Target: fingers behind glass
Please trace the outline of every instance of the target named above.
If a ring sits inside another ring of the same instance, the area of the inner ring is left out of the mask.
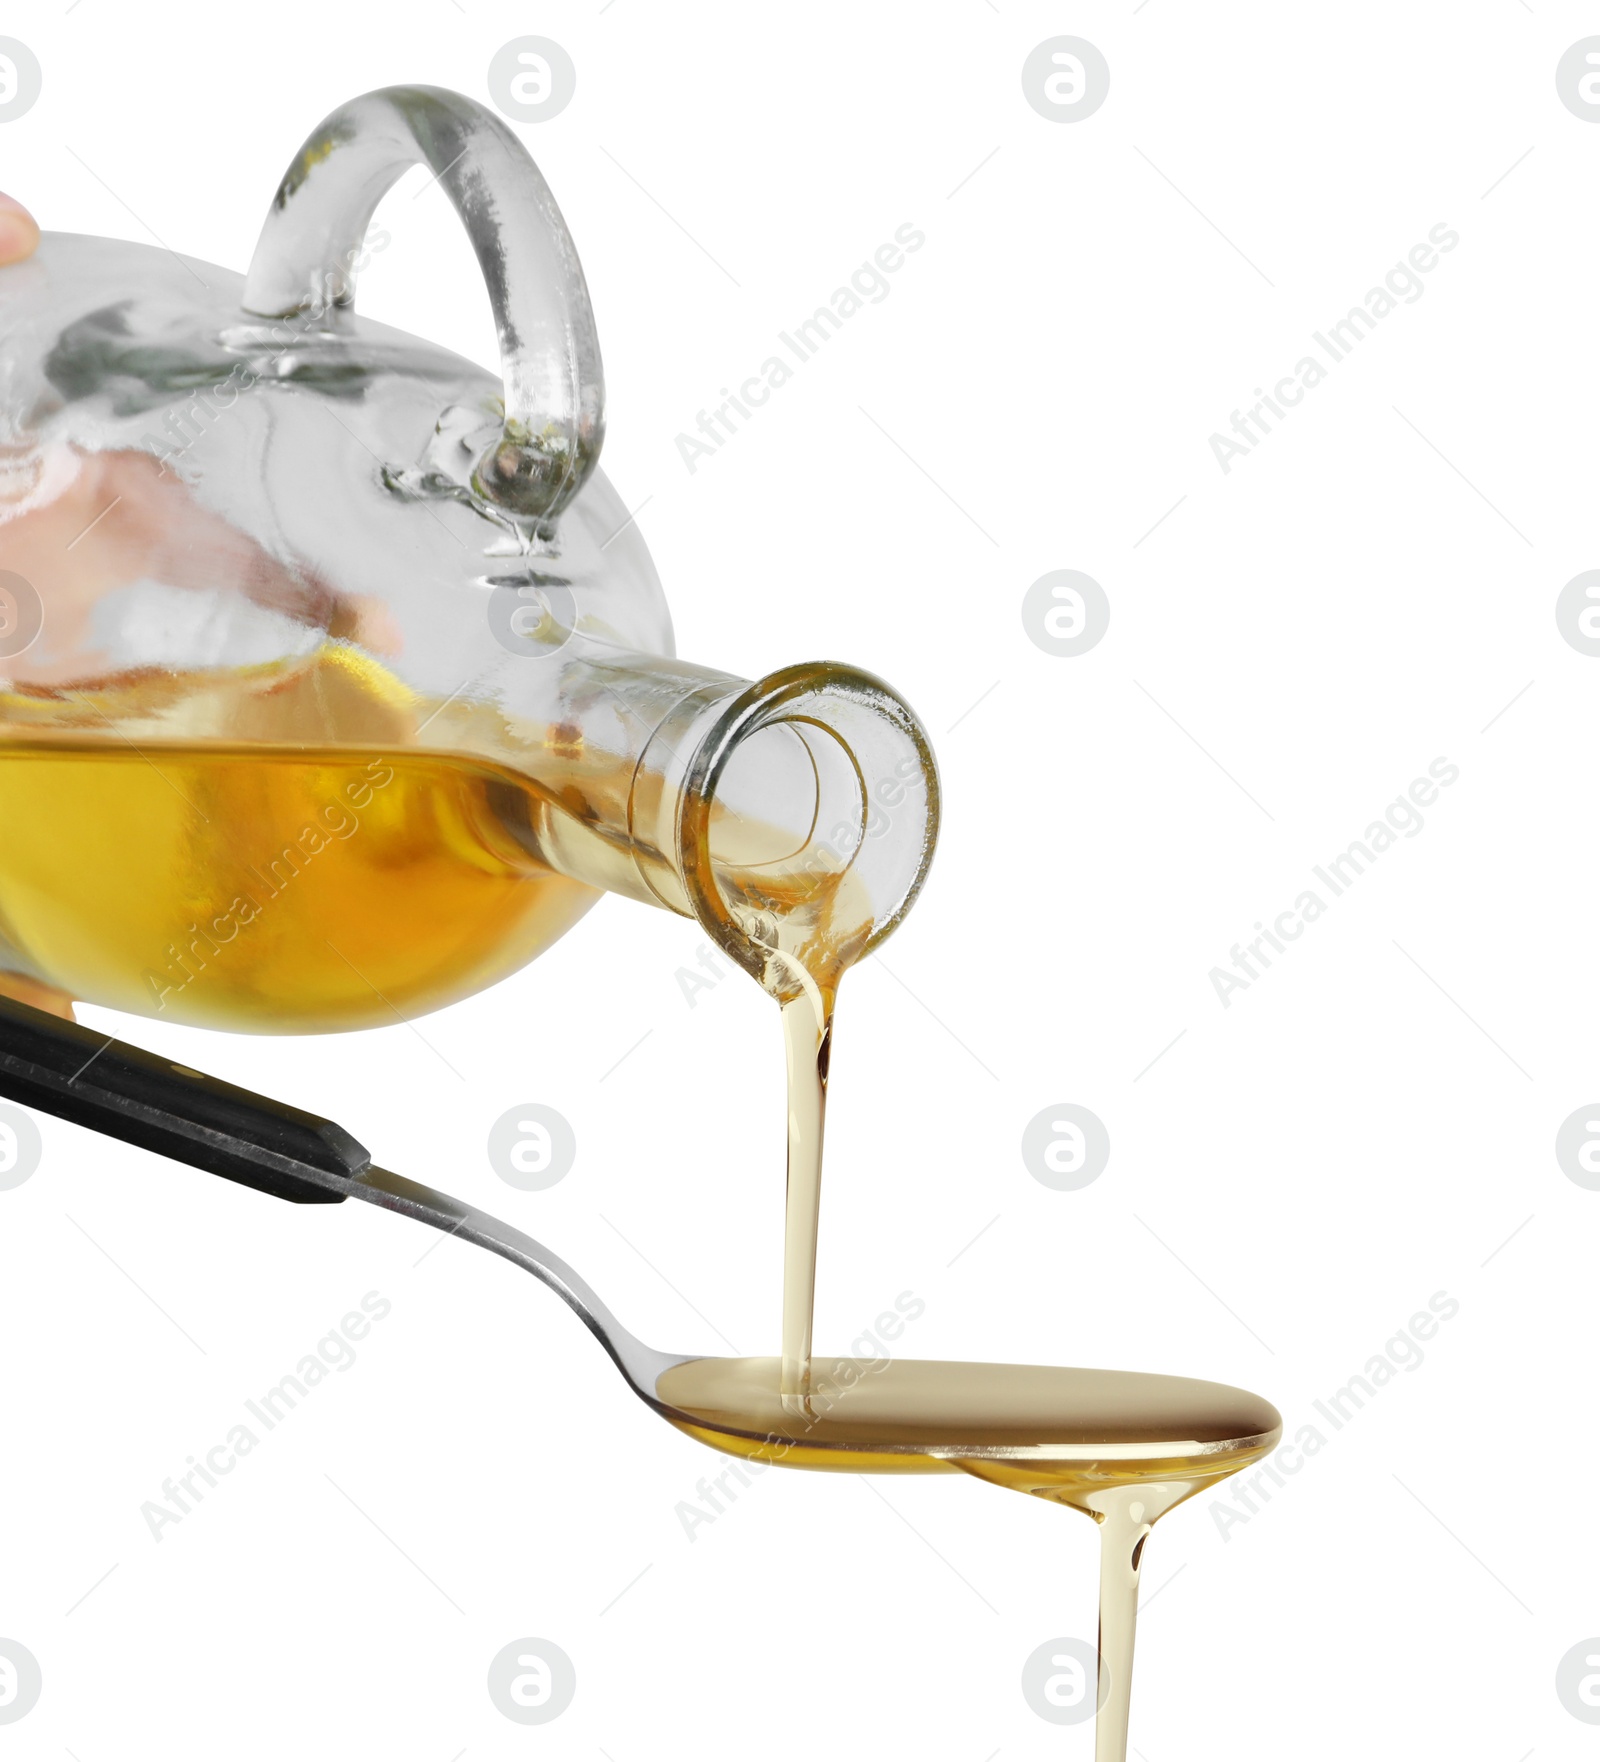
[[[0,265],[16,262],[31,255],[39,242],[40,232],[37,224],[23,206],[8,196],[0,195]]]

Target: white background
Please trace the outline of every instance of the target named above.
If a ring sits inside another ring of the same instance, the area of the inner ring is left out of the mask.
[[[579,70],[571,108],[523,130],[580,242],[607,358],[610,476],[642,520],[688,657],[745,674],[832,654],[893,679],[934,731],[948,803],[940,858],[907,927],[847,985],[835,1053],[818,1343],[838,1351],[902,1290],[927,1302],[902,1352],[1168,1370],[1256,1388],[1329,1443],[1226,1540],[1206,1497],[1168,1519],[1148,1551],[1132,1744],[1145,1762],[1193,1762],[1264,1745],[1305,1756],[1579,1757],[1595,1740],[1556,1700],[1557,1661],[1600,1627],[1594,1519],[1597,1195],[1565,1178],[1552,1151],[1558,1124],[1598,1095],[1593,888],[1599,665],[1562,641],[1553,612],[1561,584],[1597,563],[1594,299],[1600,136],[1557,102],[1555,62],[1596,16],[1556,0],[1306,8],[965,0],[828,9],[435,0],[301,10],[51,1],[5,13],[45,69],[42,100],[0,133],[0,182],[51,227],[149,239],[240,269],[287,157],[322,114],[361,89],[422,79],[486,99],[490,56],[528,31],[563,43]],[[506,1266],[372,1212],[284,1207],[46,1120],[41,1172],[0,1199],[4,1406],[0,1627],[41,1659],[44,1698],[4,1739],[18,1759],[144,1755],[653,1758],[729,1748],[797,1759],[821,1745],[959,1759],[1089,1756],[1089,1728],[1044,1725],[1021,1699],[1021,1662],[1049,1637],[1093,1635],[1094,1531],[1079,1518],[950,1477],[890,1483],[769,1473],[690,1542],[675,1509],[717,1461],[638,1406],[573,1316]],[[781,1054],[772,1006],[737,975],[687,1007],[677,977],[704,940],[695,925],[609,900],[533,969],[420,1024],[319,1042],[246,1040],[139,1023],[135,1040],[342,1121],[385,1163],[503,1213],[574,1261],[644,1339],[676,1351],[775,1350],[782,1176]],[[379,214],[395,238],[361,285],[363,309],[493,364],[487,301],[447,203],[415,173]],[[691,476],[673,440],[909,220],[928,244],[733,442]],[[372,1289],[394,1304],[360,1352],[159,1544],[139,1511]],[[1461,243],[1293,415],[1225,476],[1207,442],[1442,221]],[[1222,1008],[1207,974],[1443,755],[1461,778],[1259,981]],[[571,1710],[535,1732],[505,1722],[484,1691],[489,1658],[525,1634],[555,1640],[577,1666]],[[573,1121],[577,1167],[548,1193],[515,1193],[485,1163],[489,1124],[534,1099]],[[1092,40],[1111,64],[1111,97],[1092,119],[1057,127],[1023,102],[1024,56],[1062,31]],[[1110,596],[1110,635],[1077,660],[1040,653],[1018,615],[1027,585],[1054,568],[1087,570]],[[1084,1192],[1049,1192],[1022,1165],[1022,1127],[1062,1100],[1093,1108],[1111,1132],[1110,1168]],[[1337,1436],[1314,1412],[1440,1291],[1460,1314]]]

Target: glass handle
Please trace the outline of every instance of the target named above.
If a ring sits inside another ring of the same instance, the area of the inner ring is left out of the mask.
[[[247,275],[245,311],[272,319],[326,315],[353,307],[352,271],[377,204],[402,174],[416,163],[428,165],[463,221],[488,287],[500,344],[504,399],[503,433],[479,458],[473,480],[476,491],[503,511],[540,523],[551,522],[575,496],[598,459],[603,437],[603,373],[594,316],[576,247],[551,191],[523,144],[503,122],[471,99],[436,87],[412,86],[380,89],[341,105],[314,130],[291,162],[269,210]]]

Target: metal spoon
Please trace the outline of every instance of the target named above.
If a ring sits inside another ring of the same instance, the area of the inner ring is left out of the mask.
[[[0,996],[0,1095],[295,1203],[322,1204],[357,1198],[475,1244],[514,1263],[556,1292],[584,1320],[639,1399],[685,1433],[730,1454],[793,1466],[870,1472],[960,1472],[1081,1509],[1098,1521],[1102,1539],[1100,1689],[1095,1762],[1123,1762],[1139,1574],[1144,1542],[1154,1522],[1185,1498],[1267,1454],[1281,1434],[1279,1415],[1261,1398],[1214,1383],[1123,1372],[875,1359],[818,1359],[806,1410],[798,1412],[781,1397],[779,1359],[722,1359],[658,1351],[636,1338],[571,1267],[532,1237],[475,1207],[373,1165],[365,1149],[338,1126]]]

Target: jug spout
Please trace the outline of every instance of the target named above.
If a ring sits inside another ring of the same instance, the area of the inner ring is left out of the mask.
[[[844,968],[869,952],[905,917],[926,876],[937,834],[940,786],[931,747],[917,716],[896,692],[868,672],[828,661],[789,666],[754,682],[668,658],[619,654],[568,660],[562,672],[559,706],[534,765],[542,783],[521,836],[540,860],[571,879],[698,919],[716,944],[782,1002],[813,984],[830,995]]]

